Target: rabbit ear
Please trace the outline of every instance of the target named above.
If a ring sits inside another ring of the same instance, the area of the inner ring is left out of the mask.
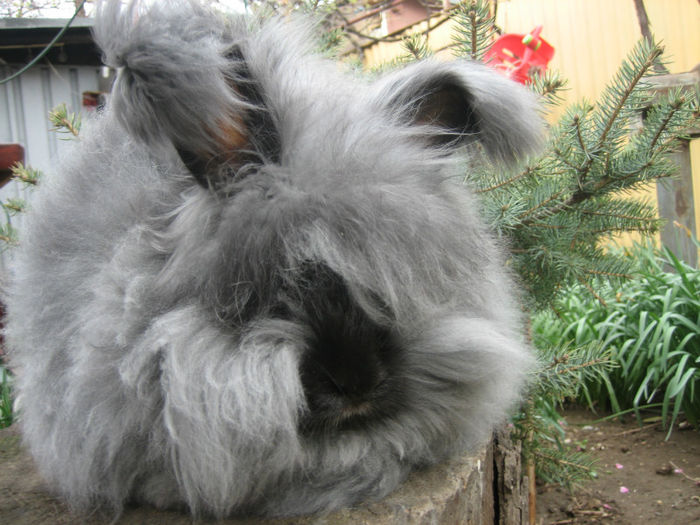
[[[377,99],[390,115],[396,115],[405,122],[422,126],[432,143],[440,147],[458,146],[466,143],[479,142],[493,160],[512,161],[522,155],[533,151],[540,143],[542,136],[542,123],[537,111],[537,103],[535,95],[525,88],[509,80],[481,64],[463,61],[444,63],[427,60],[412,64],[401,70],[390,74],[379,81]]]
[[[220,21],[221,16],[199,3],[186,0],[175,0],[167,3],[133,1],[125,5],[121,2],[102,2],[96,16],[95,39],[103,50],[105,63],[119,70],[112,94],[112,104],[118,119],[130,133],[153,148],[165,144],[174,146],[185,164],[202,185],[211,185],[216,177],[230,169],[235,172],[263,157],[274,156],[279,148],[269,111],[265,108],[262,90],[252,77],[241,49],[226,33],[233,23]],[[245,29],[241,23],[240,33],[245,35]]]
[[[242,169],[268,162],[278,162],[280,153],[280,140],[275,122],[265,103],[262,87],[255,81],[239,48],[234,47],[227,54],[231,71],[235,71],[235,76],[229,74],[227,81],[230,89],[240,104],[233,103],[228,111],[223,112],[225,116],[218,119],[213,130],[205,125],[205,137],[213,139],[213,143],[197,149],[190,144],[176,145],[176,149],[184,163],[199,182],[207,186],[215,185],[217,174],[221,173],[219,167],[226,166],[223,175],[229,175],[231,170],[239,177]]]

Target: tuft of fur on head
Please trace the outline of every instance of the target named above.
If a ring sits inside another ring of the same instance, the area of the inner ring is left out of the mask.
[[[522,339],[516,287],[505,269],[503,252],[478,216],[478,205],[457,177],[472,144],[480,144],[494,160],[513,161],[537,145],[539,124],[532,95],[479,64],[422,62],[372,81],[347,75],[311,52],[310,24],[297,20],[262,20],[223,16],[194,1],[158,2],[101,3],[95,34],[108,63],[120,69],[111,99],[103,113],[86,123],[73,151],[35,194],[4,295],[7,307],[6,340],[22,403],[22,432],[38,466],[51,487],[79,510],[105,505],[118,512],[129,501],[220,517],[235,514],[282,516],[327,511],[382,497],[395,489],[412,469],[437,462],[480,444],[520,398],[532,357]]]
[[[120,2],[106,2],[99,5],[96,13],[95,40],[102,50],[104,63],[118,70],[118,78],[112,96],[116,113],[123,125],[138,138],[150,143],[166,137],[179,145],[189,145],[197,149],[212,150],[221,130],[214,126],[203,130],[200,126],[230,119],[224,110],[240,111],[248,105],[229,88],[226,77],[235,77],[237,67],[226,58],[226,43],[222,41],[222,28],[209,22],[214,13],[206,10],[203,6],[187,0],[177,0],[163,4],[134,2],[125,5]],[[189,18],[190,23],[182,24],[184,15]],[[183,122],[192,123],[190,127],[182,126]]]

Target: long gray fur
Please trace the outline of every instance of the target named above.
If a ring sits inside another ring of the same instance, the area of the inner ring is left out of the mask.
[[[518,400],[531,357],[523,342],[514,284],[504,268],[504,255],[478,217],[478,204],[458,178],[477,141],[495,160],[512,160],[531,150],[540,132],[535,104],[529,93],[477,63],[424,61],[371,81],[340,72],[336,65],[313,55],[309,23],[227,17],[191,1],[174,1],[151,5],[112,1],[99,6],[96,36],[107,62],[120,70],[108,107],[85,125],[75,148],[35,194],[4,294],[8,313],[5,334],[17,379],[23,436],[49,485],[77,509],[105,506],[118,511],[131,500],[218,517],[239,513],[280,516],[326,511],[387,495],[414,468],[431,464],[482,443]],[[360,392],[363,400],[345,398],[352,388]]]

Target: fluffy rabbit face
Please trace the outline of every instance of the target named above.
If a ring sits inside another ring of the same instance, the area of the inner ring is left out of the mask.
[[[479,64],[424,61],[369,81],[345,74],[309,51],[314,44],[301,21],[228,19],[190,1],[141,4],[112,1],[101,6],[95,34],[109,64],[120,70],[108,108],[96,121],[87,125],[73,154],[39,191],[13,268],[14,276],[7,297],[7,335],[14,364],[23,369],[18,385],[23,401],[24,434],[41,470],[55,489],[79,508],[106,502],[117,510],[130,499],[165,507],[186,505],[193,513],[287,515],[324,511],[386,495],[414,468],[433,463],[481,443],[519,397],[530,353],[520,341],[518,312],[499,248],[478,217],[478,206],[458,178],[475,148],[497,161],[509,161],[531,148],[539,126],[531,95]]]

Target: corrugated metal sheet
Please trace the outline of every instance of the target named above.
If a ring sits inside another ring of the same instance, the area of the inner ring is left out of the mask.
[[[7,84],[0,85],[0,143],[20,143],[25,149],[25,164],[49,174],[68,145],[64,135],[51,131],[51,125],[47,119],[50,110],[64,102],[71,112],[81,111],[82,92],[87,91],[94,91],[98,90],[99,68],[92,66],[37,66]],[[0,190],[0,200],[5,201],[8,197],[17,198],[26,198],[26,190],[17,182],[10,182]],[[13,71],[7,67],[0,67],[0,79],[9,76]],[[21,223],[21,215],[12,219],[15,226]],[[4,265],[4,254],[0,259],[0,271]]]
[[[69,110],[73,112],[81,110],[82,92],[87,91],[94,91],[98,89],[99,68],[90,66],[80,67],[57,66],[53,67],[42,66],[34,68],[7,84],[0,85],[0,108],[4,109],[0,117],[0,142],[21,144],[25,147],[27,164],[39,169],[48,170],[65,147],[60,135],[52,131],[47,117],[50,111],[61,103],[65,103]],[[11,72],[8,68],[0,68],[0,74],[3,78]]]

